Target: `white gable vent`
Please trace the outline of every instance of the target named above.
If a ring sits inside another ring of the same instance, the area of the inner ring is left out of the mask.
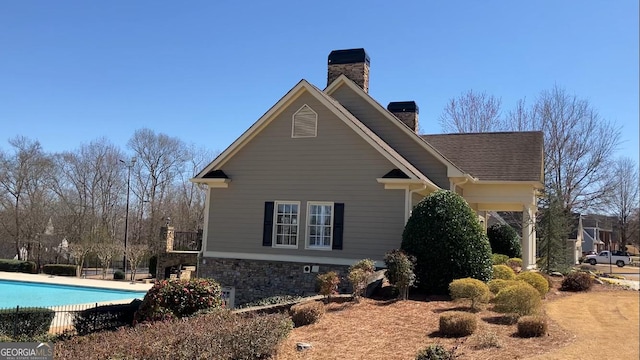
[[[293,116],[292,133],[292,138],[317,137],[317,113],[311,109],[308,105],[304,104]]]

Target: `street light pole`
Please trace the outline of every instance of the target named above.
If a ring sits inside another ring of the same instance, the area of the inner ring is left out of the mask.
[[[125,279],[126,279],[127,273],[126,255],[127,251],[128,229],[129,212],[130,196],[130,184],[131,170],[137,160],[134,156],[128,164],[122,160],[118,160],[126,165],[128,169],[127,180],[127,193],[126,197],[125,220],[124,248],[123,263],[123,267]]]

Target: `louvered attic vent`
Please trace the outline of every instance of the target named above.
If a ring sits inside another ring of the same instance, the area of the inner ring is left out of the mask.
[[[294,138],[313,137],[317,137],[317,113],[311,109],[308,105],[304,104],[293,116],[292,137]]]

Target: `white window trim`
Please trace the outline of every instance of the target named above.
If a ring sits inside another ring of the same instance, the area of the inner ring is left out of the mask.
[[[298,249],[300,241],[300,226],[301,212],[300,201],[288,201],[282,200],[280,201],[274,201],[273,223],[272,242],[272,247],[277,248],[281,248]],[[298,206],[296,229],[296,245],[287,245],[277,244],[277,229],[278,221],[277,223],[278,207],[279,204],[294,204]]]
[[[334,202],[320,201],[307,201],[307,210],[305,222],[305,250],[332,251],[333,245],[333,232],[335,224],[335,209]],[[311,224],[309,223],[311,216],[310,207],[313,205],[331,205],[331,223],[330,244],[327,246],[314,246],[310,245],[310,228]]]
[[[317,131],[318,115],[309,105],[305,104],[293,113],[292,118],[292,128],[291,137],[294,138],[310,138],[317,137]],[[314,128],[313,135],[305,136],[296,136],[295,134],[295,130],[296,116],[301,110],[305,108],[305,107],[309,109],[315,116]]]

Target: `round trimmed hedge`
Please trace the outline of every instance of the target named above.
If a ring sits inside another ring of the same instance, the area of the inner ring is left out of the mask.
[[[492,262],[490,245],[477,216],[461,196],[449,191],[441,190],[433,193],[426,197],[414,208],[403,232],[402,249],[416,258],[415,272],[417,280],[417,286],[419,290],[437,294],[448,294],[448,286],[454,279],[473,278],[485,282],[490,281],[492,274]]]
[[[507,255],[510,258],[521,258],[521,247],[520,240],[516,231],[511,226],[504,224],[495,224],[487,229],[487,234],[493,254],[494,253]]]

